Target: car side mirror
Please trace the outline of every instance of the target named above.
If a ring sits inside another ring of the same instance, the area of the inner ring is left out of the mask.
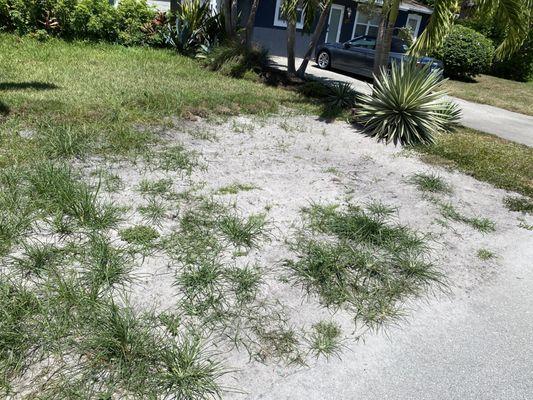
[[[346,42],[344,44],[343,42],[343,46],[346,50],[347,49],[351,47],[350,43]]]

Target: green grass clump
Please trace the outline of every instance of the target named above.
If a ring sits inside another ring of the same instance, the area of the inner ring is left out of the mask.
[[[224,195],[229,194],[236,194],[243,191],[250,191],[258,188],[254,185],[246,184],[235,183],[230,185],[219,188],[216,192],[218,194]]]
[[[159,168],[165,171],[184,171],[188,173],[191,173],[193,167],[197,165],[197,163],[193,154],[185,149],[182,145],[175,145],[173,146],[167,147],[158,153],[156,156],[158,159],[157,164]]]
[[[437,202],[441,214],[444,218],[458,222],[461,222],[471,226],[475,229],[483,233],[488,233],[496,231],[496,224],[491,220],[487,218],[483,217],[469,217],[462,214],[450,203],[443,203]]]
[[[349,205],[344,210],[335,205],[329,206],[314,205],[303,211],[307,218],[307,226],[293,246],[299,259],[285,261],[295,283],[303,287],[309,295],[318,295],[320,301],[327,307],[348,309],[353,315],[354,320],[371,329],[377,329],[386,323],[400,318],[403,314],[401,303],[407,297],[419,294],[432,283],[441,284],[442,277],[428,258],[428,246],[422,236],[397,223],[391,222],[391,215],[394,210],[380,203],[372,203],[365,208]],[[328,234],[330,238],[317,239],[315,234]]]
[[[507,208],[511,211],[521,212],[529,214],[533,213],[533,202],[530,198],[522,197],[513,197],[509,196],[504,198],[504,203]]]
[[[261,214],[256,215],[252,215],[247,218],[242,218],[236,215],[227,215],[222,217],[218,222],[219,229],[227,240],[237,247],[253,248],[257,247],[262,239],[266,237],[266,222],[265,215]]]
[[[143,225],[138,225],[130,227],[121,230],[119,233],[120,238],[124,241],[131,244],[145,248],[149,248],[155,245],[155,241],[160,237],[159,233],[153,228],[149,226]]]
[[[255,300],[257,296],[260,287],[263,283],[263,276],[259,268],[250,266],[246,266],[242,268],[234,267],[228,271],[227,278],[238,302],[241,304],[249,303]]]
[[[165,216],[166,212],[166,207],[164,203],[154,198],[150,198],[147,204],[142,206],[138,206],[138,211],[143,217],[147,222],[152,223],[158,225]]]
[[[28,241],[23,243],[23,251],[21,256],[15,257],[14,262],[15,267],[21,271],[25,276],[32,275],[39,277],[47,271],[52,268],[60,261],[61,253],[60,249],[59,249],[53,245],[36,241]]]
[[[143,179],[139,184],[138,190],[142,195],[159,196],[164,197],[168,196],[171,191],[173,183],[171,179],[162,179],[154,181]]]
[[[341,337],[342,331],[338,324],[334,322],[325,321],[321,321],[318,323],[313,325],[313,330],[310,339],[310,347],[312,352],[316,357],[323,356],[327,358],[333,355],[338,355],[342,344],[341,341]]]
[[[533,148],[508,141],[467,128],[460,128],[454,134],[437,136],[435,143],[431,145],[415,147],[415,150],[423,154],[423,160],[430,163],[452,167],[470,175],[479,180],[486,181],[500,188],[517,192],[529,197],[533,197],[533,154]]]
[[[119,220],[118,210],[110,205],[104,203],[98,198],[99,187],[95,190],[80,180],[68,166],[60,164],[42,163],[30,171],[29,179],[35,198],[36,205],[51,214],[60,213],[75,220],[79,225],[94,229],[105,229],[115,226]]]
[[[337,236],[341,239],[348,240],[391,249],[408,250],[415,250],[422,249],[425,245],[423,239],[402,225],[388,223],[394,213],[395,209],[378,202],[367,205],[366,210],[358,206],[348,205],[346,211],[341,211],[337,205],[324,206],[315,205],[303,210],[311,228],[321,232]]]
[[[121,286],[132,280],[130,274],[134,266],[130,256],[125,250],[114,246],[108,238],[102,235],[95,234],[90,239],[86,246],[86,253],[82,262],[85,269],[84,278],[88,284],[93,297],[117,286]]]
[[[417,173],[409,178],[409,182],[415,185],[419,190],[423,192],[438,193],[450,193],[451,189],[450,185],[446,182],[439,176],[434,174],[422,173]]]
[[[476,254],[479,259],[485,261],[495,258],[496,256],[493,252],[487,249],[482,248],[478,250]]]
[[[40,340],[40,334],[35,317],[41,313],[42,305],[37,296],[28,289],[17,283],[8,280],[2,275],[0,282],[0,308],[2,312],[2,317],[0,321],[0,394],[9,387],[9,383],[13,377],[25,370],[32,361],[31,350]]]
[[[88,152],[91,138],[86,126],[79,126],[68,124],[48,124],[43,126],[39,127],[39,141],[46,155],[51,158],[65,158],[80,157],[84,155]]]

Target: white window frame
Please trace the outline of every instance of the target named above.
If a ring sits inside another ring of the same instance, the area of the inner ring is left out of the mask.
[[[279,27],[287,27],[287,23],[285,20],[281,19],[280,11],[281,3],[283,0],[276,0],[276,4],[274,20],[273,25]],[[297,22],[296,24],[296,28],[299,29],[303,29],[305,16],[305,10],[302,10],[302,14],[301,22]]]
[[[413,32],[412,33],[414,37],[418,37],[418,35],[420,28],[422,20],[422,16],[418,14],[415,14],[409,13],[406,20],[405,26],[408,27],[408,24],[407,24],[410,18],[416,19],[417,23],[415,31]]]
[[[352,37],[350,38],[354,39],[355,38],[355,34],[357,23],[360,14],[360,10],[356,10],[356,14],[355,18],[352,33]],[[377,25],[371,25],[370,22],[370,18],[369,21],[366,25],[365,34],[364,34],[365,36],[369,34],[368,33],[369,27],[375,27],[379,28],[379,24]]]
[[[344,18],[345,6],[337,4],[333,4],[331,5],[330,14],[328,20],[328,30],[326,34],[326,40],[327,42],[327,37],[329,34],[329,29],[331,21],[332,13],[333,9],[336,9],[341,10],[340,19],[339,24],[337,30],[335,42],[339,42],[343,22]]]

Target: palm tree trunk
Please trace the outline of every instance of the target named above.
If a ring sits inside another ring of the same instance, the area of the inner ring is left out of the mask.
[[[294,75],[296,71],[295,62],[295,48],[296,26],[296,21],[290,20],[290,18],[287,22],[287,56],[288,64],[287,71],[289,75]]]
[[[235,37],[237,29],[238,5],[238,0],[231,0],[231,29],[232,33],[231,37]]]
[[[250,50],[252,45],[253,32],[254,28],[255,17],[256,15],[259,2],[259,0],[253,0],[250,12],[246,26],[245,37],[245,45],[247,50]]]
[[[382,69],[387,67],[389,59],[389,55],[391,46],[394,27],[399,12],[400,0],[389,0],[383,4],[382,10],[383,10],[379,25],[377,38],[373,71],[374,75],[379,79]]]
[[[304,78],[306,69],[311,58],[315,50],[316,46],[324,27],[327,18],[329,14],[331,4],[331,0],[328,0],[323,9],[320,15],[319,20],[316,27],[303,60],[296,74],[299,77]]]
[[[233,37],[232,23],[231,4],[231,0],[223,0],[222,7],[223,12],[224,16],[224,24],[226,35],[229,39]]]

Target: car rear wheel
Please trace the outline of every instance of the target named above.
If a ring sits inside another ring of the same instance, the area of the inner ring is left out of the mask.
[[[326,51],[324,50],[319,53],[317,57],[317,63],[320,69],[329,69],[330,67],[330,54]]]

